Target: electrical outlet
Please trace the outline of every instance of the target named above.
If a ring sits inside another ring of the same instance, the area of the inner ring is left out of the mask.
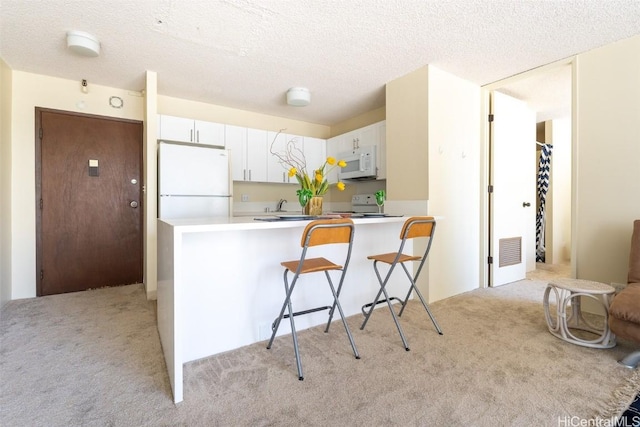
[[[242,202],[248,202],[249,200],[249,195],[245,194],[242,194],[241,198]]]

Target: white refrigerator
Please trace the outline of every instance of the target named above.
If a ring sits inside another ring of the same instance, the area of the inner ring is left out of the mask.
[[[159,141],[158,148],[158,218],[163,219],[220,217],[230,217],[232,198],[230,173],[229,154],[227,150],[209,146],[199,145],[174,143]]]

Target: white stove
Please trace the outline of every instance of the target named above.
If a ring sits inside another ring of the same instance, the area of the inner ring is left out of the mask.
[[[352,196],[352,211],[355,213],[378,213],[378,208],[374,194],[360,194]]]

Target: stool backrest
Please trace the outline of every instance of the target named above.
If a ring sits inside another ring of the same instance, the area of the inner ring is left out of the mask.
[[[416,270],[415,277],[416,281],[420,273],[430,251],[435,231],[436,223],[434,218],[429,216],[415,216],[407,219],[402,228],[400,236],[401,243],[396,260],[398,260],[404,248],[405,243],[409,239],[424,237],[429,238],[425,251],[420,260],[420,264]]]
[[[420,237],[432,237],[435,230],[435,226],[436,224],[434,218],[429,216],[414,216],[416,217],[411,217],[406,220],[402,228],[400,235],[400,239],[408,239]]]
[[[301,244],[302,247],[308,247],[336,243],[351,243],[353,238],[354,225],[352,219],[344,219],[315,220],[309,223],[306,227],[302,235]]]

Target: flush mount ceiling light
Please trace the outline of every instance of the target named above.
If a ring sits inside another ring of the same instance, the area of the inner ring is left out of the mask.
[[[80,31],[69,31],[67,34],[67,47],[73,52],[82,56],[93,57],[99,56],[100,50],[100,44],[97,38],[90,34]]]
[[[310,93],[307,88],[299,87],[292,87],[287,92],[287,104],[294,106],[306,106],[310,104]]]

